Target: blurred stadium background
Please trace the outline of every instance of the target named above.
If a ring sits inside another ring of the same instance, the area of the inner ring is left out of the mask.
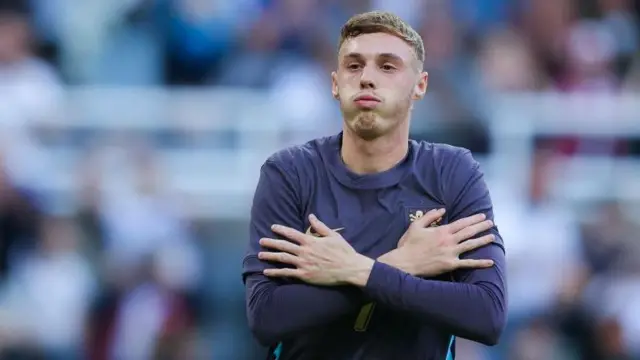
[[[260,166],[267,156],[281,147],[338,131],[342,120],[328,88],[339,28],[352,14],[373,9],[393,10],[417,28],[425,39],[431,84],[428,97],[415,108],[411,136],[470,148],[486,171],[509,261],[510,321],[501,345],[491,349],[460,340],[457,346],[460,360],[623,360],[640,358],[640,102],[639,0],[613,0],[0,0],[0,359],[132,359],[262,359],[265,352],[254,343],[246,326],[240,268],[247,237],[248,210]]]

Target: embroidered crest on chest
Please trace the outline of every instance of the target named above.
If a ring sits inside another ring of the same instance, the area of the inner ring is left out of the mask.
[[[408,220],[412,223],[413,222],[423,217],[429,210],[409,210]],[[431,227],[435,227],[440,225],[442,221],[442,218],[439,218],[431,223],[431,224],[428,225]]]

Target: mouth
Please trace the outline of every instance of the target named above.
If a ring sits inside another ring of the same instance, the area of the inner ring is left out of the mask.
[[[374,108],[375,106],[381,102],[382,101],[378,98],[374,96],[370,95],[362,95],[355,98],[354,101],[357,106],[361,108]]]

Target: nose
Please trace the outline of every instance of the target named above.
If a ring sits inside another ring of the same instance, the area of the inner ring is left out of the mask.
[[[365,66],[361,73],[360,86],[361,90],[371,89],[375,89],[376,87],[374,79],[374,70],[369,66]]]

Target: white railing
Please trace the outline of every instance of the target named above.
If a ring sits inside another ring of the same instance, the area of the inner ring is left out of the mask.
[[[527,94],[529,95],[507,95],[494,99],[491,108],[491,126],[492,142],[495,150],[492,163],[497,165],[496,171],[519,185],[517,190],[522,195],[529,183],[534,140],[535,136],[564,136],[568,135],[608,137],[640,137],[640,95],[626,95],[622,96],[600,95]],[[553,185],[553,193],[556,198],[572,202],[613,199],[639,201],[640,197],[640,161],[631,159],[618,159],[611,157],[576,156],[559,160],[557,165],[560,176]]]
[[[171,188],[189,198],[196,216],[246,216],[257,178],[259,167],[268,155],[285,145],[282,137],[296,129],[298,139],[315,137],[319,133],[328,133],[333,129],[305,128],[303,123],[298,129],[286,128],[285,115],[263,92],[231,89],[195,90],[85,88],[68,90],[64,115],[48,126],[60,132],[88,129],[101,133],[122,132],[148,133],[162,131],[182,132],[199,136],[210,134],[233,136],[235,147],[221,148],[193,145],[188,148],[160,149],[158,155],[166,174],[166,181]],[[572,134],[595,135],[640,135],[640,96],[608,97],[570,97],[554,94],[495,97],[490,103],[490,128],[494,151],[489,158],[481,159],[491,185],[511,188],[515,196],[524,196],[528,182],[533,138],[538,134],[553,135]],[[640,200],[640,163],[635,160],[616,160],[608,157],[587,159],[578,157],[563,162],[564,175],[554,184],[555,194],[559,199],[570,201],[585,199],[618,198]],[[41,185],[44,189],[56,195],[60,203],[65,203],[75,186],[75,167],[82,154],[79,149],[67,146],[45,148],[45,162],[52,164],[48,169],[55,169]]]

